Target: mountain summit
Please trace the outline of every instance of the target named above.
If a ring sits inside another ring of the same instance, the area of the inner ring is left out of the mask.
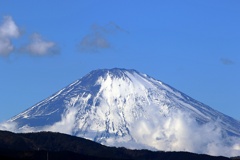
[[[115,146],[123,146],[127,148],[142,149],[173,151],[186,151],[216,155],[232,155],[230,156],[240,155],[240,122],[211,108],[203,103],[199,102],[164,83],[144,74],[142,74],[135,70],[130,70],[114,68],[114,69],[95,70],[44,100],[9,120],[8,123],[14,124],[17,131],[24,132],[45,130],[61,132],[89,139],[106,145]]]

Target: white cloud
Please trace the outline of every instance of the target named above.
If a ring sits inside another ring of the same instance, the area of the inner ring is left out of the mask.
[[[151,119],[140,119],[134,126],[131,131],[132,135],[138,143],[144,145],[150,150],[152,146],[158,150],[171,151],[187,151],[197,153],[202,153],[212,155],[233,156],[240,155],[239,145],[240,145],[240,137],[229,136],[222,128],[219,128],[219,122],[211,122],[201,125],[189,115],[182,112],[178,112],[169,117],[156,118],[154,113],[151,114]]]
[[[70,134],[71,135],[75,127],[75,119],[76,121],[75,117],[77,113],[77,109],[73,107],[70,107],[66,112],[63,116],[62,114],[62,120],[58,122],[57,121],[54,125],[50,126],[47,126],[43,128],[43,130],[48,131],[59,132],[67,134]]]
[[[10,54],[10,51],[11,53],[14,49],[14,46],[12,44],[10,39],[8,38],[0,38],[0,55],[2,56],[6,56]]]
[[[0,56],[8,56],[14,49],[14,47],[11,41],[12,38],[16,38],[19,37],[20,33],[18,26],[16,25],[11,16],[5,16],[3,21],[1,25],[0,26]]]
[[[41,35],[40,35],[36,33],[34,33],[31,37],[29,44],[25,45],[22,50],[25,52],[26,52],[32,55],[42,56],[52,54],[58,53],[58,51],[57,47],[55,43],[51,41],[46,41],[43,39],[42,39]]]
[[[223,129],[219,127],[219,122],[211,122],[201,125],[194,119],[188,114],[181,112],[169,113],[173,115],[168,117],[166,116],[159,118],[158,113],[150,112],[151,118],[147,117],[143,117],[139,119],[133,124],[128,127],[132,137],[124,136],[118,138],[109,136],[104,144],[104,141],[103,144],[112,146],[113,145],[118,147],[123,146],[129,148],[134,148],[141,149],[143,148],[152,150],[173,151],[185,151],[197,153],[213,155],[218,156],[220,155],[225,156],[236,156],[240,155],[240,137],[229,136]],[[76,120],[77,109],[73,106],[69,106],[68,110],[62,115],[62,120],[50,126],[44,126],[41,128],[33,128],[28,126],[18,129],[17,128],[15,123],[4,123],[0,124],[0,130],[8,130],[18,132],[26,132],[47,131],[51,131],[64,133],[69,134],[74,134],[75,130],[80,126]]]
[[[13,20],[11,16],[5,16],[3,19],[2,25],[1,23],[0,26],[0,56],[8,56],[9,54],[15,50],[15,48],[12,42],[13,37],[14,38],[18,38],[20,35],[20,31],[18,27],[14,21]],[[55,43],[51,41],[47,41],[42,38],[40,34],[39,34],[36,33],[31,36],[30,41],[28,44],[22,47],[19,48],[21,48],[20,51],[25,52],[26,52],[31,55],[35,55],[40,56],[58,53],[59,51],[57,47],[56,43]]]
[[[77,109],[74,107],[70,105],[69,105],[68,109],[65,112],[61,117],[61,121],[57,122],[52,125],[49,125],[37,127],[31,127],[27,125],[24,126],[20,128],[18,128],[18,126],[16,122],[9,121],[1,123],[0,124],[0,130],[6,130],[18,133],[36,132],[43,131],[47,131],[58,132],[68,134],[73,134],[72,132],[76,126],[75,119],[76,121],[75,116],[77,113]]]
[[[16,132],[17,128],[17,124],[13,122],[7,122],[9,121],[1,123],[0,124],[0,130],[5,130],[13,132]]]
[[[4,20],[1,26],[0,27],[0,36],[2,37],[17,38],[20,34],[19,28],[17,26],[13,20],[11,16],[6,16],[5,15]]]
[[[240,141],[239,137],[229,136],[220,128],[218,122],[210,122],[203,125],[198,124],[195,120],[191,118],[191,115],[185,114],[181,112],[173,113],[173,116],[169,117],[158,118],[153,114],[151,119],[139,119],[130,129],[131,135],[134,139],[134,143],[130,137],[122,137],[116,138],[110,136],[107,141],[106,145],[111,145],[111,143],[117,146],[123,146],[128,148],[132,145],[132,148],[144,148],[152,150],[177,151],[187,151],[197,153],[213,155],[218,156],[220,155],[225,156],[235,156],[240,155]],[[76,128],[77,123],[75,117],[77,111],[73,106],[62,116],[62,120],[58,122],[51,126],[45,126],[40,130],[60,132],[69,134],[73,134],[73,132]],[[33,131],[33,129],[28,128],[27,131]]]

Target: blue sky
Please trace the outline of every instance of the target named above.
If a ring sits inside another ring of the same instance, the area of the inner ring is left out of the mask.
[[[33,0],[16,1],[10,0],[0,0],[0,107],[1,112],[0,121],[4,121],[37,103],[94,69],[109,68],[117,67],[138,70],[166,83],[221,112],[240,120],[240,108],[239,104],[240,92],[240,20],[240,1],[228,0],[154,0],[150,1],[136,0],[129,1],[91,0],[60,0],[43,0],[39,1]]]

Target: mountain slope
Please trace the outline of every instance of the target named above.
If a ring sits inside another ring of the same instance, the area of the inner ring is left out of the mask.
[[[151,77],[133,70],[119,69],[94,70],[87,75],[71,84],[53,95],[9,120],[8,123],[14,124],[18,131],[24,132],[29,131],[49,130],[61,132],[93,140],[100,143],[113,146],[123,146],[129,148],[175,151],[187,151],[217,155],[240,155],[240,122],[213,109],[197,101],[164,83],[161,82]],[[188,140],[191,136],[191,141]]]

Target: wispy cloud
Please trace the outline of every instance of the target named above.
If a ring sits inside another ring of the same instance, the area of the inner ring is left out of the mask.
[[[18,27],[13,20],[11,16],[5,16],[1,25],[0,26],[0,56],[8,56],[14,49],[14,47],[11,40],[12,38],[16,38],[20,36],[20,32]]]
[[[111,48],[112,46],[111,42],[110,41],[109,36],[112,35],[117,32],[120,32],[129,33],[123,29],[119,26],[113,22],[108,23],[106,26],[92,25],[91,30],[91,32],[83,37],[79,44],[79,46],[80,52],[87,53],[96,53],[102,50]]]
[[[226,58],[221,58],[220,60],[222,64],[227,65],[233,65],[235,62],[233,60]]]
[[[97,52],[101,50],[102,49],[106,49],[111,47],[110,43],[106,37],[102,34],[97,32],[94,32],[88,35],[84,36],[80,43],[80,51],[83,52]]]
[[[25,46],[21,48],[22,51],[27,53],[31,55],[42,56],[55,54],[59,52],[58,48],[57,47],[56,43],[55,43],[51,41],[44,40],[40,34],[34,33],[30,38],[30,42]]]
[[[128,34],[129,34],[129,32],[121,27],[115,23],[114,22],[110,22],[108,25],[111,29],[110,30],[122,32]]]

